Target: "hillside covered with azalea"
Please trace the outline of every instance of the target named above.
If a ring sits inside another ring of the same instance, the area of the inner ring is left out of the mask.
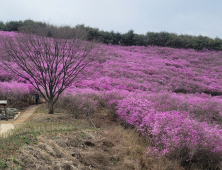
[[[92,62],[81,72],[87,79],[79,79],[72,84],[72,86],[64,91],[58,102],[58,107],[62,107],[69,112],[78,108],[95,113],[97,108],[102,107],[108,108],[111,114],[116,118],[124,120],[126,123],[134,126],[145,136],[150,138],[152,145],[147,148],[146,154],[152,154],[158,157],[162,156],[166,156],[172,159],[177,159],[187,166],[194,162],[200,168],[205,169],[209,167],[212,169],[218,168],[222,162],[222,90],[222,52],[207,50],[197,51],[193,49],[179,49],[166,47],[148,46],[124,46],[99,44],[100,50],[97,55],[97,60]],[[26,80],[16,77],[8,70],[0,66],[0,97],[12,100],[26,100],[28,95],[32,96],[35,90]],[[0,31],[0,36],[9,36],[13,37],[17,33]],[[5,54],[0,53],[0,57]]]

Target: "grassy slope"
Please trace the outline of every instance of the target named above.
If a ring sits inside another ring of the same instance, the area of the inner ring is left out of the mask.
[[[145,156],[145,152],[149,142],[148,138],[143,137],[134,129],[125,129],[116,122],[112,121],[111,117],[107,115],[106,110],[98,110],[97,114],[94,115],[92,119],[98,129],[93,128],[89,121],[84,121],[84,118],[76,120],[69,115],[57,113],[54,115],[43,114],[44,110],[38,109],[38,112],[28,120],[26,125],[19,128],[9,137],[1,140],[0,147],[1,156],[0,157],[0,167],[4,169],[61,169],[125,169],[173,169],[177,170],[182,169],[176,162],[168,160],[164,158],[158,159],[150,155]],[[21,135],[15,135],[19,133]]]

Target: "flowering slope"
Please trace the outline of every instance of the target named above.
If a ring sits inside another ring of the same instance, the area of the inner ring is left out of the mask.
[[[100,45],[100,51],[98,54],[98,60],[90,64],[82,73],[89,78],[74,82],[71,88],[66,90],[66,93],[62,97],[61,104],[65,103],[67,108],[71,111],[79,107],[86,109],[87,98],[92,94],[93,100],[88,104],[93,111],[96,108],[91,105],[99,104],[95,100],[105,103],[118,114],[119,118],[123,119],[128,123],[137,127],[144,135],[148,135],[151,139],[153,146],[148,148],[148,153],[154,153],[158,155],[166,155],[172,157],[179,157],[186,161],[197,160],[197,155],[199,156],[198,161],[208,162],[212,162],[211,166],[217,166],[222,160],[222,127],[222,99],[220,96],[222,93],[221,84],[222,86],[222,51],[196,51],[192,49],[177,49],[162,47],[134,47],[112,46]],[[13,77],[10,73],[0,67],[0,81],[11,81],[12,86],[17,86],[15,81],[24,81],[16,77]],[[71,94],[74,96],[83,95],[85,92],[85,96],[80,99],[70,97],[66,94]],[[0,36],[5,35],[13,36],[13,33],[4,32],[0,32]],[[206,153],[211,156],[207,157],[208,161],[203,161],[206,157]],[[78,104],[74,104],[71,100],[75,100]],[[8,87],[2,86],[2,91]]]

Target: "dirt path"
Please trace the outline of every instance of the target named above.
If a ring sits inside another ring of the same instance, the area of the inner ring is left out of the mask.
[[[4,133],[11,129],[12,129],[16,128],[14,127],[20,124],[23,124],[34,112],[37,107],[38,106],[29,106],[25,111],[24,113],[20,114],[18,118],[16,120],[12,120],[8,122],[6,121],[1,121],[0,124],[0,134]]]

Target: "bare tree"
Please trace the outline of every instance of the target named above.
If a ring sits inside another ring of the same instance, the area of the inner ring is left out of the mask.
[[[1,58],[4,65],[13,73],[31,83],[40,93],[48,103],[49,115],[54,113],[53,107],[60,95],[66,88],[70,87],[75,80],[81,75],[81,71],[91,62],[95,59],[97,49],[94,42],[83,41],[85,34],[79,30],[75,30],[73,31],[67,28],[61,29],[54,27],[49,29],[46,28],[27,30],[23,33],[18,33],[13,37],[2,36],[1,42],[2,50],[5,52]],[[50,33],[50,37],[46,36]]]

